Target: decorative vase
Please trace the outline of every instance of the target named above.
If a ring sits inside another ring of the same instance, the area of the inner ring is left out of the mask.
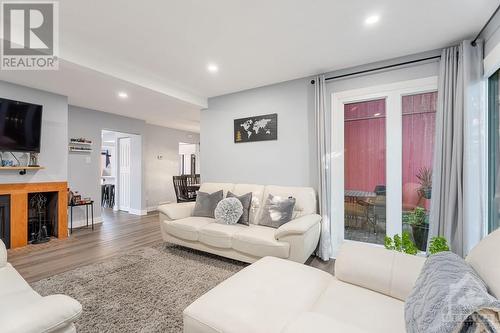
[[[426,251],[429,228],[429,226],[427,225],[412,225],[412,230],[413,238],[418,249],[422,251]]]
[[[73,203],[74,195],[72,191],[68,188],[68,205],[74,204]]]

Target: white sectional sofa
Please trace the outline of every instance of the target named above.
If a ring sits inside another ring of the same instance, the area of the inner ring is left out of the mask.
[[[4,244],[0,239],[0,332],[5,333],[63,333],[76,332],[73,322],[82,314],[82,307],[79,302],[65,295],[54,295],[43,297],[36,293],[13,267],[7,261],[7,252]]]
[[[203,183],[200,189],[201,192],[213,193],[222,189],[225,197],[229,190],[236,195],[241,195],[252,192],[252,205],[250,211],[250,225],[225,225],[217,223],[212,218],[200,217],[192,217],[195,202],[163,205],[158,208],[163,239],[168,242],[226,257],[251,263],[265,256],[272,256],[303,263],[309,258],[316,248],[319,238],[321,217],[316,214],[317,206],[315,191],[311,188],[305,187],[291,187],[219,183]],[[259,214],[269,194],[286,197],[293,196],[296,200],[293,220],[276,229],[264,226],[258,225]]]
[[[361,243],[346,242],[342,247],[335,263],[335,276],[311,267],[280,259],[267,257],[245,268],[201,297],[184,310],[184,333],[278,333],[331,332],[354,333],[399,333],[406,332],[404,316],[404,302],[412,289],[424,263],[425,258],[412,256]],[[474,269],[487,285],[491,295],[500,298],[500,267],[497,254],[500,253],[500,229],[483,240],[469,255],[466,260]]]

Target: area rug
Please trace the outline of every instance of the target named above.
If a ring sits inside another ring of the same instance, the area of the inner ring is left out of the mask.
[[[247,265],[239,262],[168,244],[156,244],[156,245],[129,252],[101,263],[86,266],[41,280],[32,284],[33,288],[42,295],[60,293],[68,295],[78,300],[83,306],[83,314],[76,323],[78,332],[182,332],[182,311],[192,302],[209,290]]]

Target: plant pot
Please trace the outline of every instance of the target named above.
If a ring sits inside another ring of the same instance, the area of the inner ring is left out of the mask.
[[[426,199],[428,200],[432,198],[431,197],[432,190],[433,189],[429,188],[422,191],[422,196]]]
[[[422,251],[426,251],[428,237],[429,227],[428,225],[412,225],[412,230],[413,238],[418,249]]]

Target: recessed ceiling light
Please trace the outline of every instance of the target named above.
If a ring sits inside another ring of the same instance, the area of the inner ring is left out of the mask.
[[[370,15],[372,16],[368,16],[365,20],[365,24],[368,25],[372,25],[376,23],[380,20],[380,16],[378,15]]]
[[[218,67],[217,65],[212,63],[213,64],[208,64],[207,66],[207,70],[212,73],[214,73],[218,72]]]
[[[128,94],[125,92],[119,92],[118,95],[119,97],[124,99],[128,97]]]

